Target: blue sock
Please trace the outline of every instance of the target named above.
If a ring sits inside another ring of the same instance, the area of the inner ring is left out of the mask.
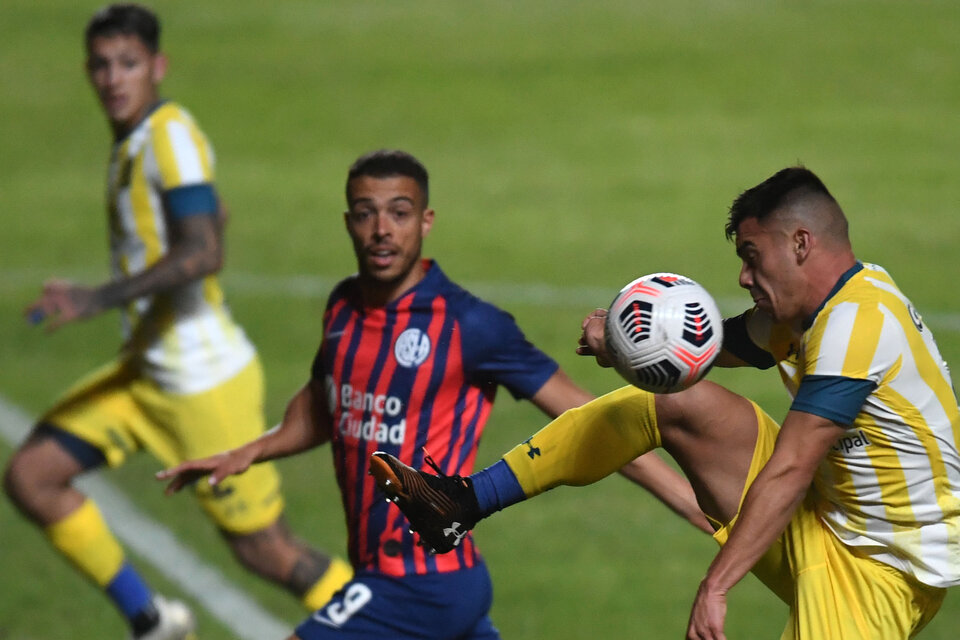
[[[152,605],[152,592],[134,568],[129,563],[125,563],[104,590],[128,620],[132,621]]]
[[[527,498],[513,472],[503,459],[479,472],[472,475],[471,479],[481,513],[484,517]]]

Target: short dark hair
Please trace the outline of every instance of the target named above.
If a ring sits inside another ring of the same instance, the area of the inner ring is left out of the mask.
[[[118,35],[135,35],[141,40],[151,53],[155,53],[159,50],[160,30],[160,24],[156,15],[150,10],[140,5],[131,3],[119,3],[106,6],[98,10],[91,18],[87,25],[85,32],[85,44],[88,50],[93,39],[97,37],[106,37]]]
[[[351,196],[350,189],[350,182],[355,178],[363,176],[378,178],[401,176],[412,178],[417,184],[423,195],[425,207],[429,200],[429,178],[427,170],[422,163],[410,153],[400,150],[381,149],[367,153],[359,157],[352,165],[349,170],[346,183],[346,198],[349,206]]]
[[[836,205],[835,200],[821,180],[811,171],[802,166],[796,166],[782,169],[761,183],[743,192],[735,199],[730,208],[728,221],[725,228],[727,239],[733,239],[740,225],[745,219],[752,218],[762,221],[775,211],[801,199],[814,195],[827,198]]]

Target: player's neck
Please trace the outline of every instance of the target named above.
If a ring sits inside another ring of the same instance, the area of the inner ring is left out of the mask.
[[[132,118],[123,120],[108,120],[116,142],[123,139],[135,129],[154,111],[158,108],[163,101],[158,94],[154,93],[151,99],[145,103],[143,107]]]
[[[804,319],[812,314],[823,305],[830,296],[839,281],[857,262],[854,254],[850,251],[831,256],[820,264],[809,279],[809,293],[806,298],[807,302],[803,310]]]
[[[418,259],[412,268],[404,275],[394,280],[382,281],[361,273],[359,280],[360,290],[363,306],[369,308],[384,307],[400,298],[424,279],[427,273],[427,269],[422,259]]]

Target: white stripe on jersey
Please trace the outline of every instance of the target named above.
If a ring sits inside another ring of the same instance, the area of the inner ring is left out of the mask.
[[[816,353],[815,370],[807,372],[807,375],[834,375],[844,369],[844,363],[850,343],[848,341],[841,344],[820,345],[820,350]],[[833,308],[826,319],[826,327],[823,332],[825,334],[850,336],[853,331],[853,327],[856,316],[857,305],[853,303],[840,303]]]
[[[819,469],[815,483],[822,497],[821,516],[829,528],[847,544],[863,547],[864,552],[937,587],[960,583],[960,455],[957,450],[958,408],[950,387],[949,377],[929,330],[920,323],[909,302],[883,271],[866,264],[864,270],[850,279],[824,307],[803,337],[798,376],[829,375],[871,380],[877,385],[840,441],[860,443],[856,446],[833,447]]]
[[[181,185],[188,185],[201,183],[205,181],[204,172],[199,152],[187,127],[182,123],[174,120],[167,123],[166,127],[173,147]]]
[[[162,105],[144,119],[127,138],[116,146],[109,173],[111,248],[114,276],[120,278],[141,273],[168,252],[169,234],[163,204],[164,190],[207,182],[213,174],[213,156],[205,137],[188,113],[177,105],[168,102]],[[160,295],[137,299],[124,313],[124,330],[128,339],[125,352],[133,350],[142,362],[144,372],[166,390],[181,393],[194,393],[207,390],[237,374],[255,355],[255,350],[223,304],[219,284],[210,276]]]

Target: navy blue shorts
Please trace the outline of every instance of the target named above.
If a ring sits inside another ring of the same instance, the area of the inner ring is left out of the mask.
[[[334,638],[358,640],[406,639],[431,640],[494,640],[500,637],[488,615],[492,600],[492,586],[486,566],[481,564],[473,568],[441,574],[415,575],[398,578],[370,572],[360,572],[335,595],[330,602],[297,627],[295,633],[302,640],[318,640]]]

